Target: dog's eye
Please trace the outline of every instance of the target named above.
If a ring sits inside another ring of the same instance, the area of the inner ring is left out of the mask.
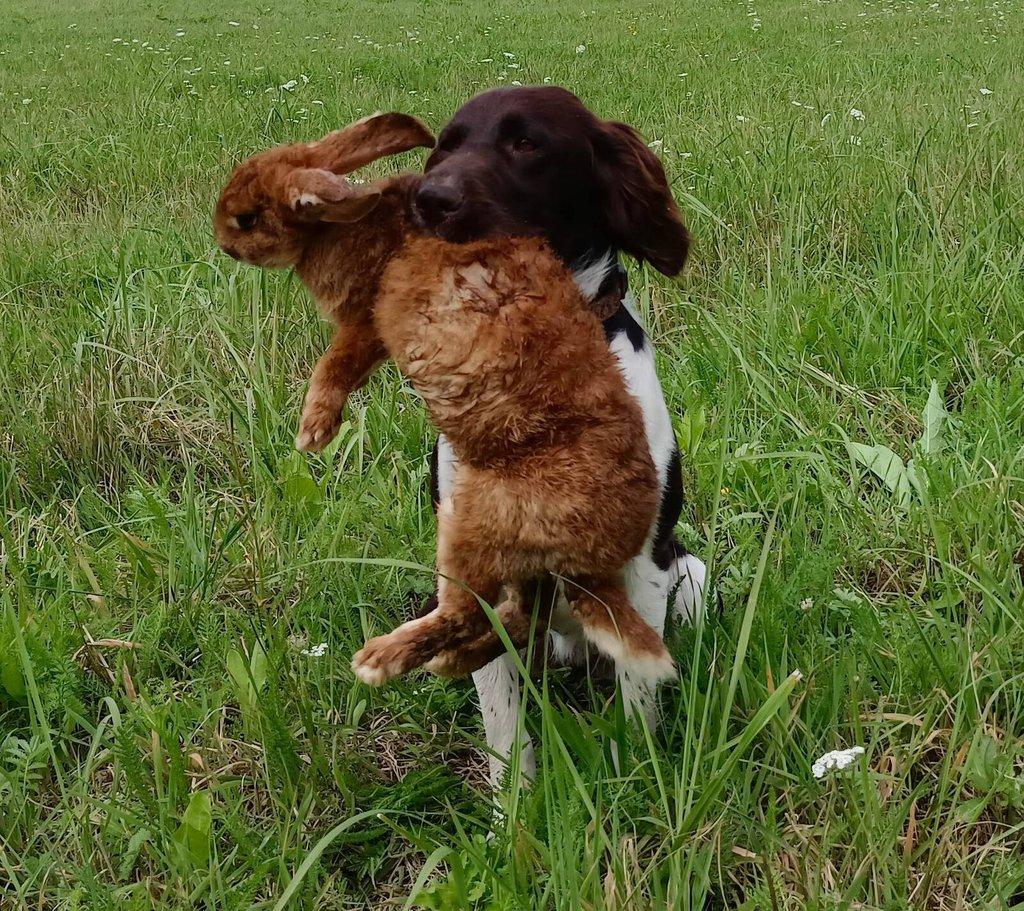
[[[239,229],[243,231],[251,230],[256,224],[258,217],[258,212],[253,212],[249,213],[245,213],[235,216],[235,221]]]
[[[520,137],[513,140],[511,147],[513,152],[520,154],[528,154],[538,151],[538,146],[534,141],[526,137]]]

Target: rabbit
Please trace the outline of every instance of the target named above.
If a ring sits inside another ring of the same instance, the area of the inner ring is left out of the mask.
[[[314,369],[305,400],[295,445],[302,451],[320,451],[336,436],[349,393],[360,387],[386,355],[373,327],[372,310],[383,268],[406,237],[406,196],[417,176],[408,174],[366,185],[353,184],[342,176],[374,160],[418,147],[432,148],[435,138],[418,118],[402,113],[382,113],[365,118],[314,142],[279,146],[251,157],[235,168],[215,207],[214,230],[219,246],[233,258],[255,265],[273,268],[294,268],[324,315],[336,328],[330,345]],[[374,211],[372,231],[355,223]]]
[[[375,686],[420,665],[439,674],[458,675],[474,671],[504,650],[477,598],[494,605],[514,644],[521,647],[531,628],[527,618],[536,579],[552,574],[563,577],[570,613],[551,620],[575,626],[594,647],[626,671],[652,684],[673,674],[674,665],[661,637],[631,606],[622,581],[622,568],[644,546],[659,505],[659,487],[638,403],[629,393],[597,317],[589,310],[569,271],[539,237],[500,237],[458,245],[414,232],[384,270],[373,313],[377,334],[391,358],[422,397],[437,428],[446,435],[458,458],[453,495],[438,509],[438,605],[433,611],[367,643],[353,658],[352,668],[360,680]]]

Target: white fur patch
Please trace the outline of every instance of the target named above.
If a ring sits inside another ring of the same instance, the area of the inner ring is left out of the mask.
[[[639,678],[651,684],[671,678],[675,673],[674,663],[664,646],[659,653],[638,652],[629,647],[629,643],[613,632],[600,628],[586,627],[583,634],[600,652],[613,660],[619,673]]]
[[[645,335],[643,347],[637,352],[625,331],[613,337],[610,347],[617,359],[628,390],[638,402],[642,411],[648,442],[658,475],[659,487],[664,489],[669,463],[676,444],[670,417],[656,369],[653,347]],[[630,290],[625,297],[623,302],[635,319],[635,298]]]
[[[520,769],[527,780],[534,777],[536,768],[534,751],[531,739],[523,726],[519,708],[520,694],[518,672],[510,656],[503,655],[472,674],[473,681],[478,694],[486,741],[491,753],[489,757],[489,777],[492,787],[499,788],[517,741],[521,748]]]
[[[448,440],[444,435],[439,435],[437,443],[437,482],[439,498],[443,502],[451,497],[458,460]]]
[[[670,573],[661,570],[650,557],[650,538],[643,552],[627,563],[623,571],[623,580],[629,600],[640,615],[659,635],[663,635],[664,630],[668,596],[671,589],[671,580]]]
[[[614,258],[610,250],[602,257],[588,265],[574,271],[573,278],[582,296],[590,302],[597,294],[610,269],[614,263]]]
[[[703,619],[705,606],[704,589],[706,577],[706,564],[693,554],[685,554],[677,559],[669,571],[676,577],[671,580],[671,586],[678,584],[674,601],[674,608],[678,621],[688,623],[697,623]]]
[[[393,675],[388,673],[386,669],[380,666],[367,664],[362,661],[360,657],[362,653],[358,652],[352,659],[351,667],[356,676],[361,682],[374,687],[379,687],[386,683]]]

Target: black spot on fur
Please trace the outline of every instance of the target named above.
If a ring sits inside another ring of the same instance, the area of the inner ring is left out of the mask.
[[[430,493],[433,509],[436,515],[440,501],[438,470],[439,450],[439,444],[436,439],[431,451],[429,461],[429,483]]]
[[[680,452],[676,446],[672,452],[668,466],[666,480],[658,515],[657,527],[652,547],[652,559],[660,570],[666,571],[677,557],[685,552],[675,538],[674,529],[681,514],[683,502],[683,489]]]
[[[604,332],[609,345],[615,337],[624,332],[627,336],[634,350],[639,351],[643,349],[646,341],[646,336],[645,332],[626,307],[622,304],[616,312],[603,321]]]
[[[625,332],[635,352],[642,350],[646,341],[646,335],[643,329],[625,306],[620,303],[618,309],[609,317],[603,321],[605,335],[609,345],[619,333]],[[625,297],[628,290],[628,281],[626,271],[617,263],[608,273],[595,296],[595,301],[612,293],[621,302]]]

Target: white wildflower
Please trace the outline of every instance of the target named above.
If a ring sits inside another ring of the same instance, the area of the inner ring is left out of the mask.
[[[990,95],[993,93],[992,90],[986,87],[981,87],[979,90],[980,94],[985,95]]]
[[[861,746],[855,746],[848,749],[831,751],[824,754],[812,765],[812,773],[816,779],[822,779],[828,772],[842,770],[852,765],[857,757],[865,753],[865,749]]]
[[[516,55],[512,53],[508,52],[503,52],[503,56],[507,58],[508,59],[514,59]]]
[[[291,91],[299,85],[297,80],[292,79],[285,83],[279,86],[279,89],[283,91]]]
[[[31,103],[32,99],[27,97],[24,97],[21,102],[23,105],[27,105]]]
[[[810,610],[814,605],[813,599],[809,598],[804,598],[800,603],[800,608],[805,611]]]
[[[575,51],[577,54],[581,54],[585,52],[587,48],[586,44],[581,44],[576,46]]]
[[[654,140],[648,143],[648,147],[655,150],[660,150],[663,146],[663,140]]]
[[[853,119],[860,121],[864,121],[865,117],[864,113],[860,110],[856,108],[851,108],[849,114]]]
[[[859,146],[862,144],[861,137],[852,135],[849,138],[849,143],[852,145]]]
[[[736,115],[736,120],[741,123],[747,121],[746,117],[742,115]]]
[[[301,654],[305,656],[318,658],[323,656],[328,650],[328,642],[323,642],[308,648],[302,649]]]
[[[228,24],[232,27],[237,27],[241,24],[240,23],[236,21],[229,21]]]

